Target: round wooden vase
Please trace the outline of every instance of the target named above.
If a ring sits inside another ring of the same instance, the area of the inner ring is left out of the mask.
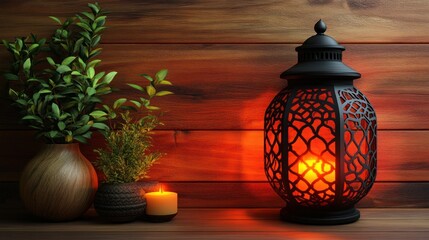
[[[35,215],[51,221],[66,221],[75,219],[87,211],[93,201],[94,196],[98,186],[98,181],[96,173],[92,165],[81,153],[78,142],[71,144],[47,144],[39,154],[28,163],[23,172],[20,183],[20,194],[25,207]]]

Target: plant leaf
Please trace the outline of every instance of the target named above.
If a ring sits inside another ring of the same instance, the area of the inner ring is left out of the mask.
[[[81,135],[85,133],[90,129],[91,125],[85,125],[81,127],[74,131],[73,130],[73,135],[75,136],[77,135]]]
[[[98,6],[98,5],[90,3],[88,3],[88,7],[91,8],[92,12],[95,14],[97,14],[100,10]]]
[[[160,91],[156,93],[156,96],[164,96],[174,94],[173,92],[169,91]]]
[[[72,69],[68,66],[64,65],[60,65],[56,70],[58,73],[62,74],[66,72],[72,71]]]
[[[23,40],[21,38],[17,38],[19,39],[16,39],[15,47],[17,51],[21,51],[23,46]]]
[[[104,77],[105,72],[101,72],[97,73],[94,77],[94,81],[97,81],[97,83],[99,79],[100,81],[100,78]]]
[[[106,18],[106,16],[100,16],[96,18],[95,21],[95,22],[99,23],[98,22],[104,22]],[[105,23],[101,24],[103,25]]]
[[[56,65],[54,61],[51,57],[48,57],[46,58],[48,62],[51,66],[55,66]]]
[[[94,77],[95,73],[95,69],[93,67],[89,67],[87,71],[87,76],[92,79]]]
[[[96,92],[96,90],[94,88],[90,87],[89,86],[86,90],[87,95],[91,96],[95,94]]]
[[[68,84],[71,83],[71,75],[65,75],[63,78],[64,82]],[[58,88],[58,85],[57,86]]]
[[[10,47],[10,45],[8,41],[4,40],[2,40],[2,42],[5,48],[6,47],[8,50]]]
[[[57,127],[58,125],[59,130],[63,131],[64,130],[66,126],[64,122],[63,121],[59,121],[61,122],[58,122]]]
[[[22,120],[35,120],[37,122],[42,123],[42,119],[39,117],[35,115],[27,115],[23,117]]]
[[[119,108],[121,106],[123,106],[121,105],[127,101],[127,99],[125,98],[120,98],[118,99],[114,102],[113,107],[115,109]]]
[[[15,81],[19,79],[17,75],[10,73],[6,73],[3,75],[6,80],[11,81]]]
[[[157,75],[155,76],[157,81],[161,81],[164,80],[168,73],[168,70],[167,69],[163,69],[159,71],[155,74]]]
[[[35,43],[36,44],[32,44],[28,49],[29,52],[30,50],[30,52],[35,49],[39,47],[39,44]]]
[[[131,102],[135,105],[137,105],[135,106],[139,108],[143,105],[141,103],[135,100],[130,100],[130,102]]]
[[[161,108],[154,106],[147,106],[145,107],[149,110],[158,110]]]
[[[85,16],[93,21],[94,19],[94,15],[91,13],[85,12],[81,12],[82,15],[86,15]]]
[[[98,27],[94,32],[96,34],[105,29],[107,28],[105,27]],[[98,22],[98,24],[99,26],[104,25],[104,23],[100,24],[102,22]]]
[[[148,85],[146,88],[146,90],[149,96],[152,97],[156,94],[156,90],[152,85]]]
[[[91,28],[85,23],[83,22],[80,22],[76,23],[76,25],[89,32],[92,32]]]
[[[91,37],[88,32],[83,31],[79,33],[87,40],[90,41],[91,39]]]
[[[103,123],[95,123],[91,125],[93,126],[91,127],[96,128],[101,130],[105,130],[107,131],[111,129],[105,124]]]
[[[72,63],[76,58],[75,56],[71,56],[66,58],[62,61],[61,65],[70,65],[70,63]]]
[[[140,91],[145,92],[144,88],[138,85],[129,83],[126,85],[128,85],[133,88]]]
[[[52,139],[56,137],[58,133],[58,131],[56,131],[52,130],[54,131],[50,131],[46,134],[48,134],[48,137]]]
[[[60,111],[58,105],[56,103],[52,103],[52,110],[55,116],[58,117],[60,116]]]
[[[52,93],[52,91],[48,89],[44,89],[42,90],[41,90],[38,92],[39,94]]]
[[[146,74],[141,74],[140,76],[144,77],[148,80],[152,82],[153,80],[153,79],[150,75]]]
[[[61,19],[60,21],[57,17],[53,16],[49,16],[49,18],[50,18],[59,24],[62,25]]]
[[[96,119],[107,115],[107,113],[104,113],[106,112],[99,110],[97,110],[92,112],[88,115],[90,115]]]
[[[23,64],[23,70],[27,73],[31,72],[30,71],[31,65],[31,59],[29,58],[27,58]]]
[[[163,80],[159,82],[159,84],[164,85],[171,85],[173,84],[169,81],[167,80]]]
[[[9,96],[13,99],[16,99],[18,97],[18,93],[14,90],[11,88],[10,87],[8,94],[9,92]]]
[[[77,140],[79,142],[86,144],[87,142],[86,138],[83,137],[78,135],[79,136],[73,136],[73,139]]]
[[[69,143],[73,141],[73,136],[71,135],[67,135],[65,138],[65,142]]]
[[[91,46],[93,47],[97,46],[99,42],[101,39],[101,35],[96,36],[95,38],[93,38]],[[91,53],[92,55],[92,52]]]
[[[99,63],[102,61],[98,59],[96,59],[94,60],[89,63],[88,62],[88,67],[94,67]]]
[[[82,37],[78,39],[75,43],[75,45],[73,51],[76,53],[78,53],[82,46],[82,44],[84,40],[84,38]]]
[[[130,111],[137,111],[137,109],[135,107],[131,106],[121,106],[120,109]]]
[[[107,74],[104,78],[104,83],[109,84],[110,84],[112,80],[113,80],[117,73],[118,72],[113,71],[115,72],[111,72]]]
[[[105,72],[101,72],[99,73],[94,76],[92,86],[95,87],[97,86],[98,82],[105,74]]]

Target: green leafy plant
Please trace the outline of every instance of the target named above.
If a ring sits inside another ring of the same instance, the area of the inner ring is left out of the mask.
[[[47,142],[56,143],[84,142],[91,137],[92,131],[96,129],[106,132],[110,128],[104,123],[109,117],[105,109],[97,107],[102,102],[100,97],[112,91],[109,85],[115,76],[117,72],[96,72],[96,66],[102,61],[94,58],[101,53],[101,49],[97,47],[101,39],[101,33],[105,29],[106,15],[97,3],[93,4],[88,4],[90,12],[81,12],[72,18],[68,18],[63,22],[55,17],[49,17],[60,25],[49,40],[39,39],[33,34],[26,38],[17,38],[13,43],[3,40],[3,44],[13,57],[10,71],[3,75],[10,83],[18,86],[9,89],[9,94],[20,111],[22,122],[32,128],[37,129],[37,136],[44,138]]]
[[[171,91],[157,91],[158,86],[163,85],[172,85],[166,78],[168,71],[164,69],[155,74],[155,79],[146,74],[141,74],[149,83],[145,86],[134,84],[127,84],[140,93],[140,97],[137,99],[120,98],[115,101],[112,108],[106,105],[102,106],[112,119],[120,115],[121,121],[118,126],[112,126],[105,136],[106,142],[106,147],[94,150],[100,156],[94,164],[105,176],[105,182],[110,183],[127,183],[137,181],[146,177],[151,166],[165,154],[158,152],[151,152],[152,140],[151,136],[155,128],[161,124],[158,117],[154,113],[155,110],[159,110],[161,108],[152,105],[151,100],[155,97],[160,97],[173,94]],[[132,117],[131,111],[140,111],[145,111],[140,118],[136,119]]]

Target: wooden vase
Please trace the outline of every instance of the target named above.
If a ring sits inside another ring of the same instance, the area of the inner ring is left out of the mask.
[[[93,201],[94,196],[98,186],[98,181],[96,173],[92,165],[81,153],[78,142],[71,144],[50,144],[46,145],[39,154],[28,163],[23,172],[20,183],[20,190],[21,198],[26,208],[35,215],[51,221],[66,221],[76,219],[88,210]]]

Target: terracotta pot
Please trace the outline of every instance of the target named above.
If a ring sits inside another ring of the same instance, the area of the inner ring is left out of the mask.
[[[28,163],[23,172],[20,183],[20,194],[25,207],[35,215],[48,220],[57,221],[64,221],[76,219],[84,213],[91,205],[98,186],[98,182],[96,173],[92,165],[81,153],[78,142],[71,144],[49,144],[45,146],[39,154]]]
[[[144,214],[146,203],[144,196],[145,192],[153,190],[157,186],[157,182],[132,182],[134,183],[111,184],[105,183],[101,184],[96,194],[94,202],[94,207],[99,216],[110,222],[129,222],[135,220]]]

